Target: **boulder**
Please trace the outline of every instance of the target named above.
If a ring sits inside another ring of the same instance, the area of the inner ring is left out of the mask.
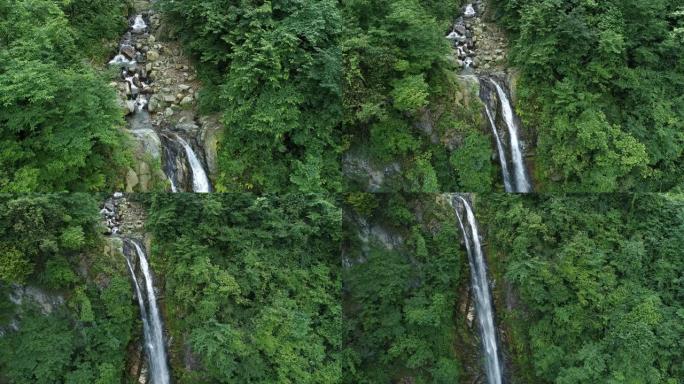
[[[154,50],[151,50],[147,52],[147,60],[151,62],[153,62],[159,60],[160,55],[159,55],[158,51]]]
[[[126,192],[130,193],[134,192],[135,187],[139,184],[139,180],[138,176],[134,170],[133,169],[129,169],[126,176]]]
[[[193,97],[188,95],[181,100],[180,105],[187,105],[191,104],[194,100],[194,98]]]
[[[154,159],[159,159],[161,156],[161,141],[159,137],[155,131],[149,127],[145,129],[139,129],[131,131],[135,137],[139,145],[139,151],[140,155],[146,154],[147,155]]]
[[[204,147],[205,155],[209,175],[216,175],[218,172],[218,156],[217,152],[218,144],[222,137],[224,132],[223,127],[218,118],[219,117],[203,117],[201,120],[202,129],[200,139],[201,143]]]
[[[130,45],[125,44],[121,46],[121,53],[125,55],[128,59],[134,59],[136,56],[136,51],[134,47]]]

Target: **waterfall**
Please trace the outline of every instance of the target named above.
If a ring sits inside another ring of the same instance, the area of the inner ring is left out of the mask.
[[[186,153],[191,169],[192,174],[193,192],[202,193],[206,193],[210,192],[210,184],[204,168],[190,145],[180,136],[176,135],[176,139],[183,147]]]
[[[522,154],[522,150],[518,135],[518,127],[517,120],[507,94],[503,88],[493,77],[488,80],[495,86],[502,109],[503,117],[508,129],[512,162],[515,174],[515,192],[526,193],[532,192],[531,186]]]
[[[174,133],[163,127],[173,126],[172,122],[159,119],[160,105],[159,106],[160,95],[153,98],[156,90],[160,87],[155,86],[156,77],[150,75],[151,71],[157,71],[156,67],[151,64],[155,61],[159,62],[160,49],[148,38],[153,37],[153,23],[148,24],[153,13],[147,12],[133,16],[129,22],[129,30],[122,38],[119,45],[119,51],[108,64],[120,70],[120,81],[125,87],[125,107],[127,107],[127,118],[131,131],[147,130],[144,137],[150,137],[153,131],[155,136],[163,135],[167,136],[170,132],[174,136],[173,141],[183,147],[189,166],[192,172],[192,191],[202,193],[211,192],[211,187],[208,176],[197,155],[187,142],[187,131],[180,130],[186,138],[181,138],[179,133]],[[169,180],[172,193],[190,189],[189,174],[178,167],[169,166],[164,168],[164,172]],[[173,149],[164,148],[163,152],[156,149],[155,153],[162,152],[162,163],[166,165],[171,162],[176,161],[177,155]],[[156,57],[153,61],[148,58],[149,52],[154,49]],[[175,157],[164,159],[167,153],[173,153]],[[133,133],[139,139],[143,138],[143,133]],[[149,46],[151,50],[141,50],[142,46]],[[155,113],[156,118],[151,118],[150,113]],[[165,147],[170,143],[163,142]],[[158,137],[154,142],[159,142]],[[155,103],[151,104],[154,99]]]
[[[491,128],[496,141],[499,159],[501,167],[504,184],[505,192],[514,192],[513,186],[511,182],[511,176],[508,167],[506,155],[502,142],[497,129],[495,119],[488,103],[485,99],[485,112],[487,116]]]
[[[487,384],[503,384],[503,377],[495,326],[492,299],[490,291],[486,264],[480,240],[477,222],[471,207],[466,199],[458,195],[453,195],[451,204],[455,211],[464,239],[468,255],[471,274],[471,284],[475,299],[477,317],[481,336],[487,380]],[[457,198],[464,206],[466,224],[458,208]]]
[[[170,380],[163,337],[163,331],[161,319],[157,304],[152,275],[149,266],[145,252],[139,243],[133,239],[127,241],[134,246],[140,265],[144,280],[145,287],[144,292],[139,283],[130,260],[127,256],[126,261],[134,284],[143,324],[144,339],[149,362],[149,367],[151,384],[169,384]]]

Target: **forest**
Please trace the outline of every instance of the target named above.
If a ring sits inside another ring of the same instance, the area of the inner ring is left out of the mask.
[[[534,128],[537,136],[536,170],[545,190],[564,192],[600,192],[621,191],[662,192],[681,189],[684,177],[683,158],[684,99],[681,90],[684,84],[684,8],[679,0],[613,0],[605,1],[493,0],[498,22],[508,30],[512,36],[511,63],[520,73],[519,90],[519,109],[526,126]]]
[[[1,0],[0,5],[0,384],[585,384],[684,384],[684,6],[680,0]]]
[[[681,383],[683,379],[684,293],[681,250],[684,240],[684,198],[680,195],[634,195],[610,194],[551,196],[542,195],[478,194],[470,196],[482,230],[483,244],[487,255],[500,343],[504,349],[505,383]],[[482,376],[476,327],[469,318],[468,265],[453,209],[444,203],[446,195],[350,195],[345,210],[343,253],[343,303],[345,324],[344,383],[468,383]]]
[[[155,26],[144,33],[165,44],[156,48],[142,45],[145,78],[160,95],[139,101],[141,109],[160,119],[189,111],[200,128],[195,150],[216,192],[248,191],[253,193],[371,191],[441,192],[446,191],[494,192],[503,189],[499,174],[503,153],[496,153],[496,134],[507,140],[498,110],[489,123],[483,103],[482,79],[503,78],[523,139],[503,146],[519,146],[536,190],[563,192],[664,192],[682,189],[684,102],[680,90],[684,84],[684,10],[677,0],[584,1],[514,0],[475,1],[475,18],[464,21],[464,1],[375,0],[284,2],[159,1],[9,0],[0,5],[0,138],[2,142],[0,190],[8,192],[110,191],[127,189],[137,179],[159,171],[140,168],[145,156],[160,156],[134,130],[130,119],[124,120],[126,102],[116,91],[118,76],[108,63],[137,14]],[[196,72],[200,88],[188,97],[170,94],[168,74],[151,64],[168,45],[178,42]],[[483,64],[462,70],[461,46],[454,47],[446,35],[466,25],[470,54]],[[220,133],[216,139],[208,138],[204,118],[216,119]],[[185,125],[173,119],[161,122],[180,132]],[[171,111],[157,105],[171,99]],[[135,145],[143,145],[145,154],[135,154]],[[159,183],[140,192],[160,190]]]
[[[257,197],[245,194],[218,194],[206,197],[194,194],[128,195],[129,204],[142,206],[148,214],[142,233],[121,234],[151,239],[151,264],[156,274],[169,342],[168,352],[174,383],[288,382],[317,383],[338,382],[340,374],[339,351],[341,346],[338,260],[341,212],[326,199],[291,195],[283,197]],[[139,379],[132,375],[136,346],[141,344],[141,323],[125,258],[117,249],[118,236],[103,236],[103,225],[98,214],[104,195],[67,194],[59,195],[1,195],[0,200],[0,364],[0,383],[131,383]]]

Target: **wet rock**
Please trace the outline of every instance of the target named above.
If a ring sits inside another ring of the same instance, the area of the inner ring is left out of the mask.
[[[125,103],[126,105],[127,115],[134,113],[135,113],[136,107],[136,102],[132,100],[126,100]]]
[[[134,59],[136,56],[136,51],[134,47],[130,45],[122,45],[121,48],[121,53],[125,55],[126,57],[130,59]]]

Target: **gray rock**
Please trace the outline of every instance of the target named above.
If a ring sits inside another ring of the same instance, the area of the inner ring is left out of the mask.
[[[123,54],[130,59],[134,59],[136,56],[136,51],[134,47],[130,45],[122,45],[121,48],[121,53]]]
[[[149,155],[152,159],[159,159],[161,156],[161,141],[159,137],[155,131],[149,127],[145,129],[139,129],[132,131],[140,147],[140,151],[144,153]]]
[[[127,115],[135,112],[136,105],[135,101],[131,100],[126,100],[126,107],[128,112]]]
[[[191,104],[194,100],[195,99],[191,96],[186,96],[181,100],[180,105],[187,105]]]

